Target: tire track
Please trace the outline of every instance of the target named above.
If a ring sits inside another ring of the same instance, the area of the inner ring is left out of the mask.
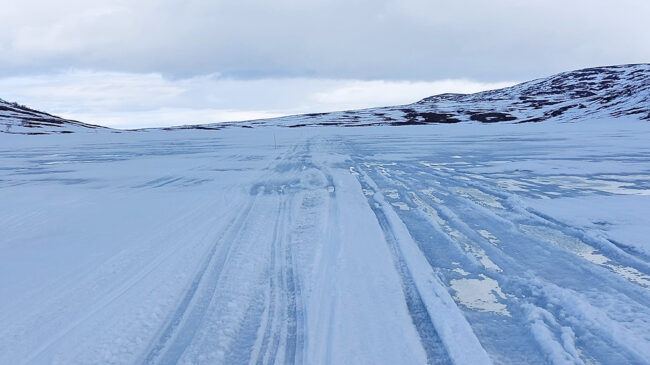
[[[521,242],[540,247],[549,246],[545,239],[556,234],[568,243],[587,249],[589,254],[596,249],[601,249],[605,246],[587,232],[542,215],[518,202],[517,195],[500,191],[483,181],[479,184],[461,177],[456,179],[434,175],[441,184],[435,188],[441,191],[445,197],[444,206],[440,207],[440,217],[454,228],[476,242],[481,242],[483,247],[498,256],[508,275],[520,275],[533,268],[544,271],[539,262],[521,262],[521,243],[514,251],[511,242]],[[543,275],[538,270],[538,275],[548,277],[549,282],[529,278],[504,281],[509,292],[507,301],[517,315],[511,326],[503,324],[497,328],[482,328],[486,346],[496,354],[504,350],[491,347],[503,345],[491,340],[513,329],[520,330],[534,325],[538,332],[542,328],[546,331],[562,333],[576,343],[568,348],[578,347],[581,359],[596,359],[605,363],[633,363],[642,358],[634,349],[626,346],[631,341],[621,341],[618,337],[635,336],[625,328],[617,329],[618,336],[610,337],[612,323],[606,316],[612,312],[606,308],[600,308],[585,300],[589,292],[578,289],[574,282],[562,281],[567,278],[579,277],[579,273],[560,279],[552,275]],[[637,306],[636,310],[641,310],[644,303],[644,292],[639,288],[614,283],[613,278],[585,260],[580,259],[580,251],[573,257],[570,250],[554,246],[552,250],[560,250],[564,255],[552,257],[554,261],[588,270],[591,275],[600,279],[598,283],[591,283],[612,301],[621,295],[625,306]],[[487,207],[474,200],[456,196],[448,187],[461,186],[473,188],[503,205],[502,209]],[[477,231],[479,226],[496,228],[501,241],[498,247],[490,245]],[[537,344],[540,357],[548,351],[549,342],[544,339],[535,338],[533,343]],[[529,232],[511,228],[520,227],[519,222],[534,231],[538,228],[546,237],[536,237]],[[399,176],[382,176],[391,186],[395,182],[408,183]],[[415,191],[428,187],[412,180],[408,185],[416,184],[407,189]],[[552,335],[553,346],[565,345],[564,339]],[[559,298],[571,298],[558,307],[549,304],[558,302]],[[576,308],[575,302],[590,309],[583,312]],[[480,329],[482,325],[471,320],[475,315],[470,313],[468,319]],[[528,337],[540,333],[530,330],[521,337]],[[504,275],[494,274],[500,282],[504,279]],[[515,338],[517,334],[513,333],[506,337]],[[582,341],[586,337],[592,338],[589,342]],[[574,311],[570,317],[565,314],[570,311]],[[577,317],[589,320],[571,320]],[[542,322],[537,318],[546,318]],[[511,355],[502,354],[514,359]]]
[[[280,362],[295,364],[301,357],[304,340],[302,331],[297,330],[302,327],[301,295],[298,281],[295,275],[293,253],[290,245],[289,234],[287,230],[287,225],[290,221],[289,217],[290,197],[285,197],[279,207],[273,234],[274,238],[271,248],[269,274],[268,291],[265,310],[266,316],[262,319],[264,327],[255,363],[259,365]]]
[[[431,317],[417,287],[416,286],[412,275],[401,252],[396,235],[388,219],[382,209],[376,205],[369,196],[368,200],[371,208],[375,215],[382,230],[392,256],[395,267],[399,274],[405,299],[409,314],[420,338],[421,343],[426,354],[428,364],[452,364],[451,358],[434,325]],[[363,188],[369,190],[376,191],[363,178],[359,180]],[[361,171],[360,167],[356,168]]]
[[[278,209],[277,217],[274,228],[274,239],[271,246],[270,255],[269,280],[268,286],[269,288],[267,306],[265,310],[266,314],[266,321],[259,351],[257,355],[256,364],[263,364],[267,363],[275,358],[278,346],[277,325],[280,320],[277,307],[281,307],[280,293],[278,287],[280,280],[279,266],[278,242],[282,239],[280,221],[279,217],[283,214],[284,201]]]
[[[144,358],[142,362],[146,364],[167,363],[177,363],[186,348],[191,342],[194,334],[206,312],[219,280],[219,276],[228,255],[236,238],[243,230],[258,197],[257,194],[233,221],[223,235],[216,241],[176,309],[165,326],[155,340]]]
[[[300,344],[298,340],[298,331],[297,331],[299,322],[298,307],[299,292],[298,284],[294,275],[293,261],[292,258],[291,250],[288,246],[285,250],[285,285],[287,297],[287,304],[286,308],[287,316],[287,335],[285,353],[285,363],[297,364],[298,345]]]

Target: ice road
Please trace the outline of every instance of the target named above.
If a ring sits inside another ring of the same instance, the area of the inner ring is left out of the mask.
[[[576,123],[480,124],[348,128],[325,127],[158,131],[36,136],[0,135],[0,364],[260,364],[283,363],[326,364],[640,364],[650,363],[650,134],[647,121],[614,119]]]

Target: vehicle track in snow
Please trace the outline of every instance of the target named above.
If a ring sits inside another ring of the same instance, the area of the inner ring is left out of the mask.
[[[259,321],[259,329],[255,349],[253,362],[257,364],[268,364],[282,361],[292,363],[296,360],[297,332],[299,317],[296,301],[300,294],[296,286],[290,247],[288,245],[287,227],[289,210],[286,195],[277,212],[278,219],[275,225],[273,235],[274,239],[271,245],[267,289],[264,293],[265,299],[263,314],[256,317]],[[284,348],[283,354],[279,352]]]
[[[635,326],[621,326],[608,317],[621,315],[610,302],[648,316],[647,263],[643,258],[621,250],[610,243],[526,207],[515,194],[506,191],[490,178],[463,172],[460,162],[451,168],[448,163],[413,161],[358,161],[363,152],[355,152],[356,170],[365,170],[378,187],[365,187],[370,193],[381,193],[406,225],[432,266],[440,274],[448,288],[493,359],[508,362],[516,359],[530,363],[563,362],[643,363],[648,354],[642,349],[630,344],[647,333]],[[476,303],[477,298],[458,284],[474,285],[474,291],[481,290],[477,285],[493,284],[497,285],[485,292],[487,296]],[[516,343],[503,344],[513,338],[519,338]],[[496,326],[491,326],[486,318],[492,318]],[[619,335],[611,336],[614,327]]]
[[[384,233],[385,240],[390,249],[395,267],[400,277],[408,311],[412,321],[415,326],[420,337],[421,343],[427,355],[427,362],[430,364],[452,364],[451,360],[444,345],[439,336],[421,296],[399,246],[398,239],[390,223],[381,207],[374,198],[375,194],[379,194],[373,186],[367,181],[368,177],[364,174],[359,180],[363,189],[374,194],[368,193],[368,199],[369,205],[374,213],[381,228]],[[361,171],[359,166],[356,168]]]
[[[145,363],[205,362],[204,354],[209,353],[213,346],[206,338],[217,323],[223,319],[230,321],[227,341],[221,343],[221,355],[215,358],[226,363],[252,362],[257,364],[288,363],[301,363],[303,347],[302,301],[299,282],[294,269],[294,255],[290,245],[291,225],[290,207],[298,192],[309,187],[302,186],[291,174],[300,166],[297,145],[285,155],[276,161],[263,177],[251,185],[251,199],[216,242],[167,324],[162,330],[144,359]],[[245,268],[237,266],[247,257],[256,257],[263,268],[249,275],[244,272]],[[251,287],[230,298],[228,282],[243,280]],[[256,239],[247,232],[262,232],[269,225],[262,219],[267,216],[273,217],[272,232],[268,238]],[[230,303],[246,308],[243,316],[237,318],[228,316]],[[227,267],[226,278],[223,273]]]
[[[146,364],[163,363],[177,363],[185,349],[192,340],[195,331],[204,317],[210,302],[215,293],[220,273],[226,261],[230,250],[243,230],[256,201],[256,196],[247,205],[234,221],[230,225],[221,237],[216,241],[184,295],[181,301],[143,360]]]

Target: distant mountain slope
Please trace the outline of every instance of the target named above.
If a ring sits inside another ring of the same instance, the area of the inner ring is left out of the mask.
[[[14,134],[31,134],[35,135],[42,134],[69,133],[99,129],[106,130],[110,129],[103,127],[66,119],[55,116],[44,112],[38,111],[16,103],[11,103],[0,99],[0,132]]]
[[[248,128],[264,126],[298,127],[309,126],[340,126],[351,127],[377,125],[411,125],[468,122],[472,121],[484,123],[503,122],[520,123],[550,120],[563,121],[575,121],[585,119],[630,116],[650,121],[650,63],[590,68],[562,73],[546,78],[534,80],[506,88],[470,94],[442,94],[429,97],[415,103],[406,105],[326,113],[317,113],[251,121],[192,125],[164,128],[164,130],[193,129],[216,130],[231,127],[243,127]],[[0,99],[0,132],[26,134],[68,133],[100,129],[110,129],[60,118]]]
[[[591,68],[562,73],[547,78],[530,81],[512,87],[467,95],[447,94],[429,97],[416,104],[439,112],[455,114],[461,120],[467,119],[488,122],[511,120],[521,122],[535,122],[555,118],[569,120],[597,116],[611,116],[636,115],[641,119],[650,120],[650,64],[639,64]]]
[[[583,119],[630,116],[650,121],[650,63],[590,68],[562,73],[546,78],[530,81],[506,88],[470,94],[442,94],[426,98],[418,102],[407,105],[327,113],[317,113],[245,122],[174,127],[169,129],[219,129],[234,125],[242,127],[253,127],[263,125],[273,125],[291,127],[336,125],[350,127],[374,125],[409,125],[466,122],[472,121],[485,123],[502,122],[520,123],[550,120],[565,121],[575,121]]]

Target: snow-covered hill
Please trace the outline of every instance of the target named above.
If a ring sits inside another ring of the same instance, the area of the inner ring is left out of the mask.
[[[562,73],[546,78],[526,82],[512,87],[470,94],[442,94],[426,98],[414,104],[329,113],[318,113],[231,124],[215,124],[196,126],[189,126],[189,128],[223,128],[230,125],[245,126],[275,125],[291,127],[336,125],[350,127],[374,125],[413,125],[466,122],[480,122],[485,123],[500,122],[523,123],[549,120],[566,121],[586,120],[596,118],[630,116],[641,119],[650,120],[650,63],[591,68]]]
[[[286,127],[321,126],[338,126],[353,127],[375,125],[413,125],[467,122],[480,122],[484,123],[503,122],[520,123],[550,120],[573,121],[597,118],[629,116],[650,121],[650,64],[625,65],[591,68],[562,73],[546,78],[526,82],[512,87],[471,94],[443,94],[429,97],[413,104],[337,112],[308,114],[252,121],[179,126],[163,129],[168,130],[191,129],[217,130],[232,127],[282,126]],[[0,99],[0,132],[28,134],[68,133],[86,131],[97,131],[97,126],[64,119],[4,101]]]
[[[37,135],[44,134],[55,134],[60,133],[62,134],[101,129],[106,130],[107,128],[62,118],[21,105],[14,102],[8,102],[0,99],[0,133]]]

